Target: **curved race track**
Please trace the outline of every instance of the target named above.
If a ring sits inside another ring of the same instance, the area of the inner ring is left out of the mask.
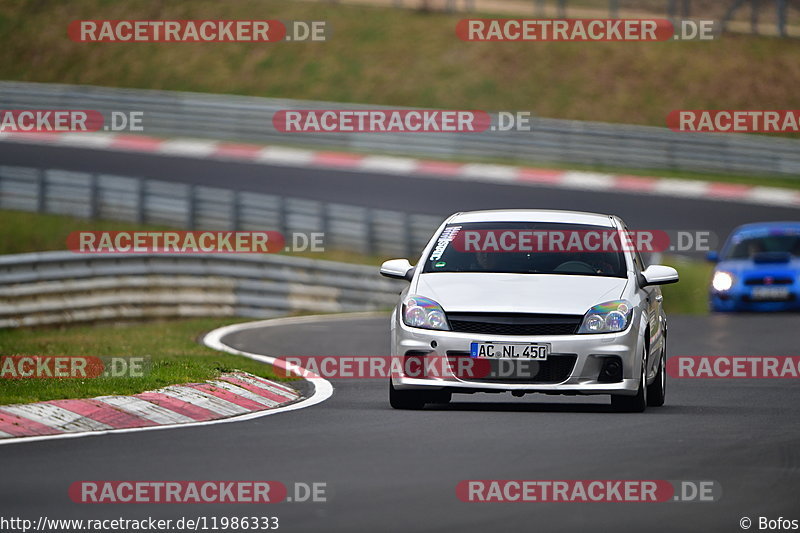
[[[278,515],[283,531],[613,531],[739,531],[740,517],[800,518],[796,505],[800,474],[798,429],[800,392],[796,380],[671,380],[666,406],[640,414],[612,414],[606,397],[456,396],[452,405],[408,413],[389,409],[384,380],[335,380],[333,398],[310,408],[243,422],[214,426],[4,445],[0,451],[0,517],[105,518]],[[224,175],[226,187],[442,215],[459,210],[496,207],[541,207],[611,212],[624,217],[633,228],[706,229],[722,235],[743,222],[798,217],[795,209],[701,200],[405,177],[67,148],[0,143],[0,159],[6,164],[94,171],[216,185]],[[468,504],[455,498],[455,485],[463,479],[631,479],[716,480],[722,487],[722,499],[715,503],[583,504]],[[283,503],[272,506],[184,505],[77,505],[68,498],[67,488],[77,480],[188,480],[192,479],[326,482],[328,503]],[[797,315],[670,317],[670,355],[797,355]],[[270,355],[379,355],[388,353],[388,317],[359,317],[251,329],[229,335],[222,340],[237,349]]]
[[[384,380],[336,380],[333,398],[311,408],[252,421],[216,426],[32,443],[2,447],[1,515],[37,516],[45,509],[49,517],[114,517],[275,514],[286,531],[402,531],[413,530],[492,531],[497,524],[510,531],[575,531],[595,523],[602,531],[737,531],[741,516],[792,517],[800,473],[797,432],[799,391],[795,380],[671,380],[666,406],[639,414],[612,414],[604,397],[576,398],[527,396],[521,399],[493,395],[455,396],[453,404],[418,412],[395,411],[388,407]],[[81,479],[127,480],[222,479],[263,479],[328,483],[328,503],[283,503],[270,506],[124,505],[93,506],[72,504],[67,495],[68,484]],[[461,503],[455,496],[455,484],[464,479],[631,479],[714,480],[722,484],[723,498],[717,503],[577,504]],[[225,343],[242,350],[273,355],[378,355],[387,353],[387,317],[322,319],[317,322],[250,329],[223,337]],[[670,317],[671,355],[797,355],[796,345],[787,333],[796,322],[796,316],[754,316]]]

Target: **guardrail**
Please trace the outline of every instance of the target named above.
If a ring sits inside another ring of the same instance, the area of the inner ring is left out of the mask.
[[[282,133],[273,128],[272,119],[274,112],[291,109],[376,109],[383,107],[349,104],[179,92],[173,92],[14,82],[0,82],[0,101],[6,109],[92,109],[105,113],[142,111],[144,132],[151,135],[184,136],[335,148],[362,151],[453,158],[485,158],[661,170],[708,171],[760,175],[800,176],[800,141],[793,139],[733,134],[677,133],[665,128],[537,118],[531,120],[530,132],[434,133]]]
[[[388,309],[395,304],[403,283],[379,277],[376,267],[272,255],[258,256],[207,254],[138,254],[134,255],[106,254],[88,255],[69,252],[44,252],[0,256],[0,328],[106,320],[170,317],[218,316],[270,317],[293,312],[338,312]]]
[[[364,254],[412,257],[419,254],[442,221],[440,217],[326,202],[141,178],[27,167],[0,166],[0,208],[70,215],[92,219],[96,218],[192,229],[260,231],[270,230],[282,232],[288,241],[294,233],[324,233],[324,248],[352,251]]]

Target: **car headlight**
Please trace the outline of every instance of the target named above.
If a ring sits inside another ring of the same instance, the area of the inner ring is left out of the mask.
[[[724,271],[715,271],[712,281],[712,287],[717,291],[722,292],[727,291],[731,289],[734,283],[735,278],[731,273]]]
[[[580,334],[588,334],[609,333],[623,331],[627,328],[631,320],[633,309],[629,302],[625,300],[615,300],[597,305],[593,307],[585,314],[578,332]]]
[[[439,304],[431,299],[419,296],[409,296],[403,304],[402,311],[403,323],[408,326],[418,328],[440,330],[450,330],[443,310]]]

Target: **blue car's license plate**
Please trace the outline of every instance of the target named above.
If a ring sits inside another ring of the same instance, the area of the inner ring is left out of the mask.
[[[762,286],[752,288],[751,297],[753,300],[770,301],[768,300],[777,301],[786,300],[789,295],[789,291],[787,287]]]

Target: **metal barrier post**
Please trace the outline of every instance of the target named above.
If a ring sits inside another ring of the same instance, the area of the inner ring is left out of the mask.
[[[196,196],[196,186],[190,184],[188,194],[187,217],[187,225],[188,229],[192,230],[196,229],[196,204],[197,200]]]
[[[37,212],[44,213],[46,209],[46,191],[47,187],[46,182],[46,171],[42,169],[37,169]]]
[[[99,215],[99,210],[98,206],[99,202],[98,177],[95,173],[90,175],[89,190],[89,219],[92,220],[96,219]]]
[[[136,185],[137,192],[136,201],[136,222],[142,225],[145,221],[145,181],[141,178],[137,178]]]

